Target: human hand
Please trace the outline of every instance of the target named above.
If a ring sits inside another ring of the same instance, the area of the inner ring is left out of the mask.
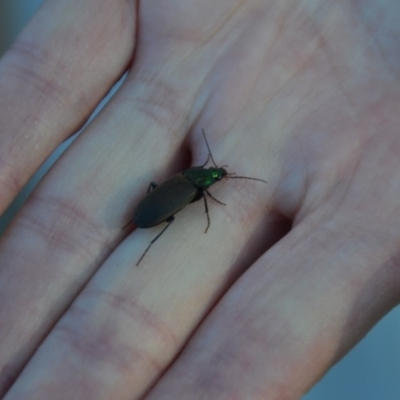
[[[399,300],[398,267],[400,169],[398,123],[398,23],[391,17],[398,10],[394,1],[379,6],[371,1],[305,1],[301,2],[164,0],[143,2],[71,1],[57,0],[45,4],[0,64],[0,194],[2,211],[36,169],[57,145],[79,128],[110,87],[129,68],[128,75],[120,90],[43,180],[3,238],[0,247],[0,364],[2,392],[6,399],[170,399],[297,399]],[[206,235],[204,209],[200,203],[186,207],[138,268],[134,265],[147,245],[160,229],[121,231],[151,180],[160,182],[176,171],[191,165],[201,165],[208,155],[200,132],[204,127],[216,161],[239,174],[267,179],[268,186],[249,181],[223,181],[209,190],[228,205],[210,204],[211,227]]]

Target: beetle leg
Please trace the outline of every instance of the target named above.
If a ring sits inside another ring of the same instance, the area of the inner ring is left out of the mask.
[[[205,233],[208,231],[210,224],[210,220],[208,208],[208,205],[206,197],[203,192],[203,196],[205,206],[205,210],[207,217],[207,226],[204,233]],[[203,189],[209,197],[218,203],[222,205],[226,205],[226,204],[213,197],[210,192],[206,189]]]
[[[205,211],[207,218],[207,226],[204,232],[205,233],[207,233],[208,230],[210,225],[210,221],[208,208],[206,196],[203,194],[204,203],[205,207]]]
[[[138,266],[150,248],[163,233],[164,233],[174,220],[175,219],[174,216],[172,216],[167,219],[164,221],[168,223],[167,224],[157,236],[151,241],[146,249],[138,261],[136,265],[137,266]]]
[[[222,205],[226,205],[226,204],[213,197],[210,192],[206,189],[204,189],[208,196],[212,199],[218,203]]]
[[[156,183],[152,181],[150,184],[146,193],[147,193],[151,192],[149,191],[157,187],[157,183]]]

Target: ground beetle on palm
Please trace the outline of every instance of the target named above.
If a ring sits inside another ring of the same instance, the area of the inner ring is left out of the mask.
[[[174,220],[174,215],[179,211],[189,204],[199,200],[203,197],[207,219],[207,226],[204,233],[206,233],[210,225],[210,221],[206,196],[207,195],[212,199],[220,204],[225,205],[225,204],[214,198],[208,190],[211,185],[223,179],[248,179],[268,183],[261,179],[242,176],[232,176],[236,173],[228,173],[224,166],[218,167],[213,158],[204,130],[202,132],[209,152],[206,162],[200,166],[190,168],[172,176],[162,184],[158,185],[152,181],[146,195],[139,203],[134,212],[133,217],[123,229],[132,222],[139,228],[149,228],[164,222],[168,223],[162,230],[150,243],[141,256],[136,265],[138,266],[155,241],[164,233]],[[206,168],[205,167],[211,158],[214,167]]]

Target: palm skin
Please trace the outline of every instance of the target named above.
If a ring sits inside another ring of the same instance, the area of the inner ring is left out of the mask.
[[[52,150],[79,127],[116,80],[130,70],[119,91],[39,185],[0,242],[0,387],[5,399],[84,398],[107,399],[298,399],[390,309],[399,303],[398,251],[400,243],[400,214],[399,58],[398,6],[396,2],[350,1],[175,0],[131,1],[59,0],[45,3],[0,63],[0,194],[2,211]],[[151,180],[161,182],[175,172],[204,162],[208,155],[200,132],[204,127],[216,162],[229,165],[229,172],[266,179],[269,185],[240,180],[218,183],[211,192],[228,206],[210,204],[211,227],[204,236],[204,209],[197,203],[185,208],[138,268],[133,265],[156,231],[138,229],[129,235],[121,230]]]

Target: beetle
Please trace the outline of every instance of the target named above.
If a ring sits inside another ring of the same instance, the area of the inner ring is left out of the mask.
[[[189,204],[197,201],[203,198],[207,220],[207,226],[204,233],[206,233],[210,225],[210,220],[206,195],[215,201],[222,205],[227,205],[212,196],[208,189],[210,186],[223,179],[248,179],[267,183],[267,181],[256,178],[241,176],[232,176],[236,173],[228,173],[224,166],[218,167],[213,158],[204,130],[202,131],[208,151],[208,156],[206,161],[203,165],[187,169],[172,176],[160,185],[151,182],[146,194],[136,207],[132,218],[124,228],[133,222],[136,227],[141,228],[150,228],[164,222],[168,223],[162,230],[149,244],[137,262],[136,266],[138,266],[150,248],[168,228],[175,219],[175,214]],[[205,168],[211,158],[214,167]]]

